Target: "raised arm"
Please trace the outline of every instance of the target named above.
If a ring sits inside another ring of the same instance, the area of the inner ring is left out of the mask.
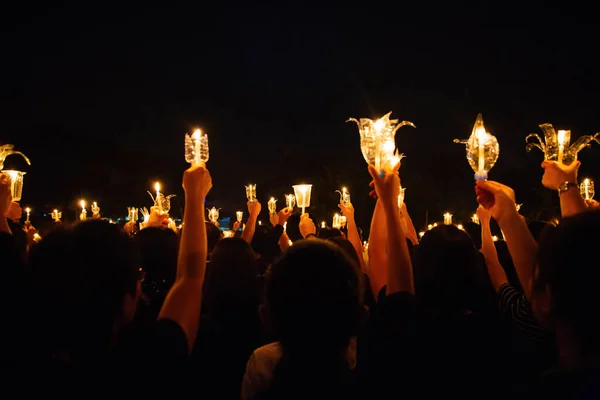
[[[252,242],[256,227],[258,216],[261,210],[261,205],[257,199],[252,202],[248,201],[247,205],[249,213],[249,216],[244,229],[241,236],[243,240],[250,244]]]
[[[516,209],[514,191],[510,188],[497,182],[491,181],[477,181],[476,191],[478,196],[478,200],[481,205],[489,211],[492,216],[498,223],[503,233],[519,279],[525,293],[526,297],[530,298],[531,283],[536,263],[537,244],[531,234],[525,222],[518,213]]]
[[[410,240],[413,245],[417,245],[419,241],[417,233],[409,213],[408,212],[406,203],[402,204],[401,214],[403,225],[404,230],[407,238]]]
[[[541,164],[545,171],[542,179],[542,183],[545,187],[558,192],[560,198],[561,214],[564,218],[570,216],[586,211],[587,206],[583,198],[581,197],[579,188],[577,184],[578,180],[578,170],[581,164],[578,160],[569,165],[560,164],[554,161],[545,161]]]
[[[492,236],[490,226],[491,214],[480,205],[477,211],[477,215],[479,218],[481,226],[481,234],[482,246],[481,251],[484,257],[490,279],[496,292],[498,292],[502,286],[509,282],[506,274],[499,261],[496,248]]]
[[[366,272],[366,268],[364,260],[362,256],[362,250],[363,246],[360,237],[357,225],[356,225],[354,213],[354,206],[350,203],[346,205],[339,204],[338,206],[343,214],[347,219],[347,225],[348,239],[351,243],[357,253],[360,263],[361,271]]]
[[[368,253],[369,263],[367,271],[375,299],[383,287],[387,285],[387,252],[386,247],[387,239],[386,216],[382,201],[378,199],[374,210],[370,227],[370,232],[368,246]]]
[[[205,217],[204,200],[212,185],[210,173],[204,166],[193,166],[184,172],[183,183],[185,194],[185,210],[183,220],[184,226],[182,232],[179,251],[177,273],[175,283],[168,294],[159,315],[159,319],[169,319],[179,324],[185,333],[188,341],[188,345],[190,352],[195,342],[200,317],[203,285],[206,268],[207,250],[207,235],[205,225]]]
[[[387,284],[386,295],[390,295],[398,292],[406,292],[414,294],[413,270],[409,251],[397,201],[399,192],[400,183],[397,168],[386,172],[385,176],[381,178],[378,171],[370,165],[369,170],[375,182],[376,191],[384,210],[387,234]]]

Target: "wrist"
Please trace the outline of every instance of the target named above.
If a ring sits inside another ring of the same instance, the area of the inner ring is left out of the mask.
[[[576,189],[578,193],[579,192],[579,188],[575,180],[566,180],[558,186],[558,193],[559,197],[563,194],[567,192],[572,191]]]
[[[304,236],[305,239],[309,239],[313,238],[316,239],[317,237],[315,233],[309,233]]]

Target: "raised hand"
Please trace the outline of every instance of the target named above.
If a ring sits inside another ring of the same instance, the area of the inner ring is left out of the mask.
[[[312,219],[310,218],[308,213],[304,213],[306,214],[301,215],[299,226],[299,229],[301,234],[305,239],[308,235],[312,235],[316,234],[316,227]]]
[[[560,185],[566,182],[572,182],[577,183],[577,178],[578,170],[581,164],[579,161],[575,161],[569,165],[565,165],[554,161],[544,161],[541,166],[544,168],[544,174],[542,178],[542,183],[547,189],[558,190]]]
[[[478,180],[475,188],[477,196],[477,200],[491,215],[495,220],[499,222],[505,217],[511,213],[516,213],[515,195],[514,190],[507,186],[495,181],[486,181]]]

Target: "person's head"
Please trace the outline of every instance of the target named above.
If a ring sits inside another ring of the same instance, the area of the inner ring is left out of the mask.
[[[358,266],[338,246],[323,240],[305,240],[294,244],[272,267],[267,276],[265,292],[265,306],[261,308],[263,316],[276,339],[280,341],[286,353],[292,353],[296,355],[308,354],[339,353],[347,347],[349,339],[357,334],[364,318],[365,311],[362,306],[361,289]]]
[[[211,254],[214,248],[217,243],[222,237],[222,232],[217,226],[210,222],[206,222],[207,240],[207,244],[208,254]]]
[[[142,230],[134,236],[134,240],[139,250],[141,264],[140,266],[146,274],[143,286],[144,293],[152,300],[156,300],[161,304],[173,284],[175,280],[177,269],[177,262],[179,247],[179,236],[171,229],[164,227],[149,227]]]
[[[34,308],[38,312],[39,326],[43,326],[44,332],[40,340],[43,350],[55,356],[62,356],[71,359],[89,359],[109,350],[119,330],[132,321],[141,289],[139,265],[136,248],[131,238],[114,225],[102,220],[91,220],[51,232],[32,250],[29,260]]]
[[[471,239],[476,249],[480,250],[482,245],[481,234],[481,227],[479,224],[472,222],[467,222],[469,223],[465,223],[464,228],[467,233]]]
[[[21,218],[22,214],[22,209],[19,203],[13,201],[13,202],[10,203],[7,213],[7,218],[14,222],[18,222]]]
[[[335,236],[327,239],[342,249],[347,256],[352,260],[360,267],[360,261],[359,256],[351,242],[347,239],[341,236]]]
[[[318,232],[318,238],[326,240],[335,237],[343,237],[342,233],[340,229],[328,227],[324,227],[326,228],[320,228]]]
[[[292,213],[288,219],[286,227],[286,232],[290,240],[294,242],[303,238],[300,232],[299,227],[300,219],[300,215],[296,213]]]
[[[217,319],[220,312],[233,312],[230,310],[248,307],[257,307],[260,300],[260,288],[259,273],[255,255],[250,245],[240,238],[226,238],[219,241],[214,248],[210,262],[207,267],[202,308],[204,313],[212,314]]]
[[[596,247],[600,241],[600,211],[591,211],[563,219],[556,229],[552,229],[543,237],[538,250],[539,265],[532,289],[532,307],[538,318],[543,322],[553,327],[563,338],[568,336],[571,346],[579,348],[580,352],[593,359],[600,356],[600,326],[598,322],[597,312],[600,307],[600,298],[597,292],[600,272]]]
[[[527,225],[530,232],[533,237],[534,237],[535,241],[539,243],[543,237],[549,232],[556,228],[555,225],[548,222],[540,221],[530,221]]]
[[[452,225],[442,225],[426,232],[416,250],[414,271],[416,295],[420,302],[435,312],[448,316],[477,311],[488,295],[489,279],[475,247],[470,237],[463,231]]]

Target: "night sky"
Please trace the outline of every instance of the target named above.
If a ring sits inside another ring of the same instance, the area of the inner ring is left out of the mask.
[[[155,179],[161,180],[165,193],[174,193],[173,214],[179,216],[182,203],[181,175],[184,169],[183,136],[197,126],[209,134],[211,171],[214,185],[207,201],[229,216],[245,205],[244,183],[256,182],[266,222],[268,197],[276,196],[283,207],[284,197],[295,183],[313,183],[312,214],[331,223],[331,215],[337,210],[335,190],[346,184],[351,193],[359,224],[366,229],[374,202],[368,196],[369,176],[359,146],[357,126],[343,123],[349,117],[378,117],[393,110],[393,117],[414,122],[418,128],[402,127],[395,136],[399,151],[406,154],[401,171],[408,207],[418,229],[425,223],[426,209],[431,223],[449,209],[460,221],[476,210],[472,172],[466,160],[464,146],[452,143],[452,139],[469,137],[477,113],[482,112],[486,126],[500,141],[500,157],[489,178],[514,186],[523,213],[530,218],[550,218],[558,201],[556,194],[541,188],[541,152],[526,153],[524,138],[530,132],[542,133],[538,125],[549,121],[558,129],[572,129],[572,139],[600,131],[595,27],[560,21],[561,11],[539,10],[534,20],[491,22],[493,10],[456,8],[444,23],[405,11],[387,8],[314,10],[259,8],[206,9],[199,5],[185,9],[106,8],[100,9],[35,7],[22,3],[4,6],[0,16],[1,38],[0,143],[12,143],[32,159],[31,168],[17,157],[7,159],[6,166],[27,170],[22,205],[32,205],[36,217],[59,206],[67,218],[74,219],[77,199],[99,202],[104,216],[125,217],[127,206],[151,206],[148,194]],[[600,145],[579,153],[583,164],[580,175],[600,179]],[[441,20],[445,10],[437,10]]]

